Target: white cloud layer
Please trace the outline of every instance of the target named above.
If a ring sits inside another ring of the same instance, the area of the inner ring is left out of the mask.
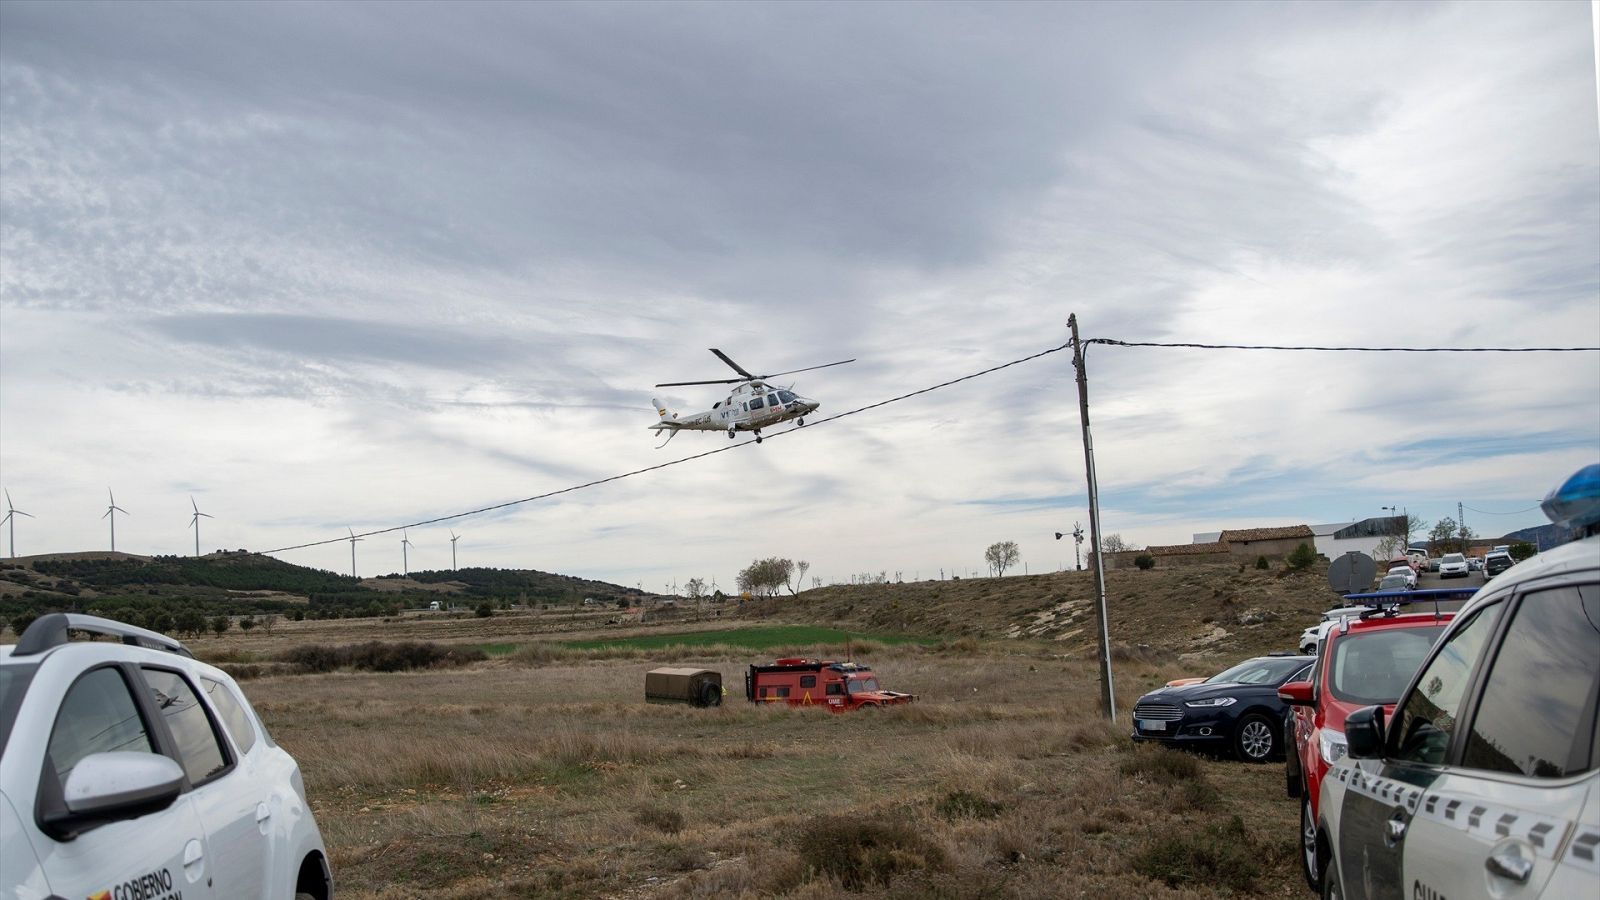
[[[795,376],[833,414],[1063,344],[1073,311],[1089,336],[1161,341],[1402,346],[1600,346],[1600,136],[1588,5],[1568,3],[1210,5],[1194,4],[11,4],[0,29],[0,480],[23,511],[16,548],[24,554],[105,547],[104,489],[117,490],[119,550],[192,553],[188,495],[206,511],[202,547],[268,549],[403,524],[541,494],[729,444],[724,436],[687,434],[654,451],[652,394],[684,409],[709,405],[713,389],[651,384],[724,375],[709,346],[763,372],[857,356],[855,365]],[[1395,503],[1431,521],[1465,506],[1480,534],[1540,524],[1535,502],[1576,467],[1600,458],[1600,354],[1292,354],[1093,347],[1088,362],[1105,529],[1139,544],[1178,543],[1203,530],[1358,519]],[[1072,564],[1072,547],[1050,535],[1087,518],[1075,388],[1065,352],[902,403],[672,468],[412,533],[412,567],[447,567],[453,526],[462,564],[535,567],[657,589],[698,575],[726,587],[754,557],[806,558],[825,581],[865,572],[927,577],[981,569],[986,545],[1015,539],[1031,572]],[[400,569],[398,533],[356,548],[363,575]],[[348,543],[286,553],[287,560],[347,571]]]

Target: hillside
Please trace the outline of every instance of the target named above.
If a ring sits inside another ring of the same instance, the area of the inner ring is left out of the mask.
[[[182,627],[172,617],[189,610],[211,617],[277,613],[287,617],[332,618],[387,616],[440,599],[462,606],[574,607],[585,598],[636,606],[647,596],[632,588],[534,571],[477,568],[358,579],[249,554],[222,554],[198,558],[95,553],[27,557],[0,562],[0,618],[14,620],[49,610],[89,611],[159,628]],[[1047,642],[1066,656],[1093,656],[1096,644],[1092,575],[1087,571],[960,580],[830,586],[723,608],[720,621],[753,619],[989,641]],[[1214,566],[1108,572],[1108,601],[1111,641],[1119,654],[1155,658],[1201,653],[1243,654],[1292,649],[1300,631],[1335,600],[1320,566],[1304,573]]]
[[[91,611],[144,625],[147,615],[158,609],[170,616],[182,612],[234,616],[268,613],[321,617],[390,615],[402,608],[421,607],[442,596],[461,605],[576,605],[587,597],[631,606],[646,596],[638,589],[537,571],[472,568],[451,572],[425,572],[360,579],[240,551],[211,554],[203,557],[144,556],[104,552],[39,555],[0,561],[0,618],[13,619],[50,610]]]
[[[1106,573],[1110,639],[1121,653],[1175,655],[1203,652],[1252,653],[1292,649],[1301,631],[1337,598],[1326,583],[1325,563],[1301,574],[1213,565],[1178,569],[1122,570]],[[1092,573],[1086,571],[1010,577],[872,585],[833,586],[746,604],[744,614],[891,631],[984,639],[1032,639],[1058,643],[1066,655],[1092,655],[1097,644]]]

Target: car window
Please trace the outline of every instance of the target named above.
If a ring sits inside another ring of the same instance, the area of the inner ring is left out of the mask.
[[[121,674],[115,668],[100,668],[87,673],[72,686],[59,709],[49,740],[48,751],[52,765],[63,784],[73,768],[85,757],[94,753],[116,751],[155,752],[133,698]]]
[[[1517,609],[1487,677],[1467,740],[1462,765],[1539,777],[1560,777],[1589,768],[1589,745],[1594,726],[1596,686],[1600,679],[1600,585],[1558,587],[1528,594]]]
[[[1433,658],[1418,679],[1416,688],[1397,712],[1389,756],[1398,760],[1435,764],[1443,762],[1461,710],[1461,704],[1473,671],[1494,628],[1504,604],[1496,602],[1474,612],[1468,622],[1453,633],[1448,641]]]
[[[1344,634],[1333,644],[1329,685],[1334,696],[1343,701],[1359,705],[1394,703],[1426,656],[1445,626],[1441,623],[1437,625],[1390,628]]]
[[[256,737],[249,715],[227,687],[218,681],[202,678],[201,683],[203,689],[222,719],[241,755],[248,753],[255,743]]]
[[[1258,685],[1281,683],[1294,672],[1305,665],[1304,660],[1290,659],[1258,659],[1250,660],[1230,668],[1206,680],[1208,684],[1236,683]]]
[[[227,763],[208,715],[190,685],[176,672],[145,667],[142,672],[156,703],[176,741],[181,763],[192,784],[201,784],[226,768]]]

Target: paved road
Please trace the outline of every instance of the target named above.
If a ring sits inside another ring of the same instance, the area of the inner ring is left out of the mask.
[[[1481,587],[1485,582],[1482,570],[1469,572],[1465,579],[1461,578],[1441,579],[1438,573],[1424,572],[1420,574],[1418,588],[1458,587],[1465,586]]]

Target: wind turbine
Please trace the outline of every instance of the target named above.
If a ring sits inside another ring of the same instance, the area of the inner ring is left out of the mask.
[[[10,556],[15,559],[15,543],[14,538],[15,516],[35,517],[30,514],[14,508],[7,489],[5,495],[7,510],[5,517],[0,520],[0,524],[10,524]]]
[[[456,571],[456,543],[460,537],[451,530],[452,558],[452,572]]]
[[[214,518],[211,515],[200,512],[191,494],[191,504],[194,510],[191,525],[195,531],[195,554],[197,558],[201,555],[200,550],[200,539],[198,527],[198,517]]]
[[[411,544],[406,533],[406,529],[402,529],[402,538],[403,568],[402,572],[403,576],[408,576],[408,549]]]
[[[351,544],[352,564],[352,577],[356,577],[356,561],[355,542],[365,539],[354,536],[352,529],[347,526],[347,530],[350,534],[349,540]]]
[[[122,509],[115,504],[114,495],[108,486],[108,495],[110,502],[107,511],[101,518],[110,518],[110,529],[111,551],[115,553],[115,512],[121,512],[125,515],[128,515],[127,511]]]

